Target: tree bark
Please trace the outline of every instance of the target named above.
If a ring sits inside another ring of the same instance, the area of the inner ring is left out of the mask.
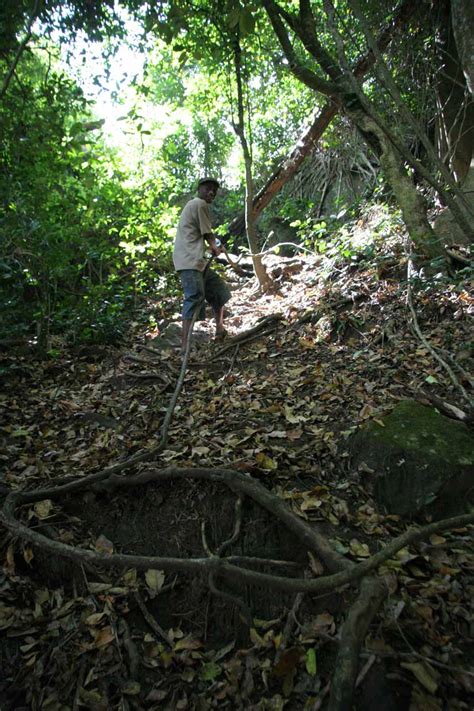
[[[290,179],[294,177],[301,165],[314,148],[331,121],[338,111],[337,105],[331,102],[326,104],[320,112],[318,112],[312,124],[301,136],[286,158],[256,194],[252,202],[252,218],[256,221],[262,212]],[[242,234],[245,226],[245,214],[241,213],[230,224],[229,231],[235,235]]]
[[[334,672],[331,682],[331,695],[327,711],[351,711],[353,703],[354,688],[359,666],[359,654],[367,633],[369,626],[388,594],[388,590],[383,579],[375,577],[366,577],[362,582],[358,598],[350,609],[340,634],[340,644]]]
[[[453,30],[458,52],[462,66],[467,85],[472,97],[474,96],[474,4],[471,0],[451,0],[451,6]]]
[[[342,38],[335,25],[333,7],[331,1],[327,0],[325,6],[328,18],[328,26],[337,48],[341,69],[339,81],[327,82],[327,95],[334,99],[334,83],[337,87],[337,100],[347,115],[361,131],[368,143],[380,157],[382,167],[386,177],[393,190],[401,209],[406,226],[418,252],[427,257],[433,257],[442,253],[442,246],[437,243],[436,237],[427,219],[424,202],[404,168],[403,145],[400,151],[396,148],[393,134],[362,91],[352,70],[347,64]],[[298,78],[302,77],[301,72],[296,71],[301,62],[294,50],[285,25],[287,24],[303,43],[308,30],[298,20],[295,16],[287,17],[287,13],[281,9],[274,0],[263,0],[265,8],[288,62],[290,71]],[[300,0],[300,8],[305,8],[305,18],[310,9],[309,0]],[[312,89],[313,84],[307,75],[311,70],[307,70],[302,80]],[[334,57],[333,66],[338,61]],[[325,83],[319,79],[318,85]],[[330,77],[336,81],[336,75]]]
[[[402,158],[383,131],[369,115],[361,109],[357,111],[350,110],[346,113],[358,127],[368,142],[376,152],[380,162],[382,170],[395,195],[406,226],[416,250],[425,257],[431,258],[442,253],[442,245],[438,244],[437,239],[428,221],[426,204],[421,194],[417,191],[412,179],[407,173],[403,165]]]

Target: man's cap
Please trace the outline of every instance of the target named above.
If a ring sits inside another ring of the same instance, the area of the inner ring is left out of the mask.
[[[205,177],[201,179],[200,179],[197,185],[198,189],[201,185],[208,183],[211,183],[216,185],[216,187],[219,187],[220,185],[219,181],[212,177]]]

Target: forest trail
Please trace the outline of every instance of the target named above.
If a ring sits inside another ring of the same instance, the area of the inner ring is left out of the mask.
[[[229,469],[248,474],[286,502],[291,512],[323,533],[337,552],[358,565],[407,528],[398,516],[385,516],[373,506],[370,472],[353,470],[348,451],[349,438],[365,421],[381,419],[399,401],[433,389],[438,397],[462,407],[450,379],[410,327],[411,315],[406,303],[406,258],[396,238],[368,261],[314,256],[267,260],[275,286],[273,292],[259,297],[249,282],[234,282],[227,321],[231,337],[225,344],[209,342],[212,326],[203,323],[171,422],[166,449],[159,454],[158,466],[214,470]],[[5,637],[0,645],[3,666],[18,669],[14,685],[0,687],[11,708],[34,701],[37,708],[211,708],[227,702],[233,708],[284,708],[319,708],[326,703],[343,616],[355,595],[349,588],[314,598],[256,591],[243,596],[257,618],[248,638],[234,597],[209,592],[207,582],[188,576],[184,588],[177,575],[116,569],[113,575],[83,568],[79,577],[27,543],[6,541],[0,621]],[[87,476],[157,445],[164,416],[179,373],[180,357],[172,347],[177,331],[167,343],[161,334],[145,332],[138,319],[126,348],[65,349],[59,357],[41,363],[25,355],[10,369],[2,397],[7,443],[2,454],[7,488],[51,486],[64,477]],[[474,690],[472,664],[472,540],[470,528],[434,536],[417,546],[402,549],[386,566],[397,579],[383,616],[377,617],[363,648],[364,665],[357,684],[356,708],[368,708],[371,699],[395,708],[442,709],[441,699],[451,698],[451,709],[468,709]],[[216,482],[170,481],[141,494],[104,491],[41,501],[22,508],[31,528],[50,529],[57,540],[106,555],[117,553],[203,557],[232,537],[235,499]],[[432,345],[468,366],[472,300],[464,289],[441,283],[420,286],[415,301],[419,325]],[[322,573],[320,560],[306,552],[273,518],[252,508],[239,555],[282,559],[316,577]],[[269,331],[244,344],[232,339],[265,318],[278,314]]]

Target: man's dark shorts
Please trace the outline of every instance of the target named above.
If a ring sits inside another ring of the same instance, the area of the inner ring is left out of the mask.
[[[225,282],[214,272],[208,268],[204,273],[197,270],[179,270],[179,274],[184,294],[184,301],[183,305],[182,318],[186,320],[191,320],[198,305],[201,301],[203,297],[215,310],[225,305],[230,298],[231,294]],[[205,320],[205,304],[204,301],[198,315],[198,320]]]

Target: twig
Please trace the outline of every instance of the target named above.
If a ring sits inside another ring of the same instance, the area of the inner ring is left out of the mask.
[[[131,679],[136,680],[139,672],[139,656],[136,644],[133,640],[131,635],[129,625],[123,616],[120,621],[119,630],[123,636],[123,644],[128,656],[129,661],[130,675]]]
[[[259,565],[290,568],[301,569],[301,564],[291,561],[277,560],[257,557],[249,556],[226,556],[226,562],[236,565],[243,565],[247,566],[252,565]]]
[[[452,364],[456,368],[466,381],[470,383],[471,387],[474,387],[474,379],[471,374],[466,371],[456,360],[452,353],[445,349],[438,347],[439,352],[443,354]]]
[[[277,326],[276,322],[278,322],[283,318],[282,314],[276,313],[278,314],[272,314],[263,318],[254,326],[249,329],[238,334],[228,339],[233,345],[239,342],[246,340],[250,336],[254,334],[258,334],[263,331],[264,331],[270,326]]]
[[[204,550],[210,558],[214,556],[214,554],[210,548],[208,543],[207,540],[205,529],[205,521],[201,521],[201,539],[202,545]]]
[[[377,658],[375,654],[371,654],[368,659],[359,673],[355,682],[355,688],[358,688],[362,683],[367,674],[370,670]]]
[[[232,534],[230,538],[223,542],[220,546],[217,551],[217,556],[222,557],[223,553],[236,541],[240,534],[241,529],[242,515],[242,509],[243,497],[239,494],[236,500],[234,509],[235,513],[234,529]]]
[[[235,504],[235,514],[234,529],[231,537],[223,542],[219,547],[215,556],[212,553],[208,545],[205,533],[205,522],[202,522],[201,527],[203,546],[210,557],[214,557],[220,559],[224,551],[237,539],[240,534],[241,524],[241,513],[243,497],[239,495]],[[217,588],[216,581],[217,576],[215,571],[210,571],[208,578],[209,588],[213,594],[220,597],[241,609],[243,617],[246,624],[250,627],[252,626],[252,618],[249,607],[239,598]]]
[[[384,651],[366,649],[362,655],[375,656],[381,658],[415,658],[425,662],[433,666],[453,672],[469,676],[474,678],[474,672],[468,669],[456,666],[457,665],[443,663],[431,657],[426,656],[416,652],[417,651],[403,652],[382,652]]]
[[[331,688],[331,684],[329,682],[322,690],[319,694],[313,705],[309,707],[308,711],[317,711],[321,708],[325,698],[329,693]]]
[[[239,346],[267,335],[276,329],[277,325],[267,327],[264,331],[263,329],[259,332],[248,336],[239,340]],[[234,342],[228,344],[221,349],[216,353],[209,359],[211,362],[216,360],[223,355],[234,346]]]
[[[144,345],[143,344],[142,349],[143,350],[156,356],[156,358],[161,359],[161,354],[160,350],[157,349],[150,346]]]
[[[80,664],[79,672],[77,680],[77,684],[73,702],[73,711],[77,711],[82,706],[81,699],[81,691],[84,682],[86,669],[86,657],[83,657]]]
[[[32,31],[33,25],[37,18],[39,13],[39,7],[40,5],[39,0],[35,0],[34,8],[28,22],[26,33],[18,48],[13,61],[4,79],[0,92],[0,100],[5,95],[12,77],[14,74],[19,61],[26,47],[32,36]]]
[[[145,358],[132,354],[127,354],[122,357],[122,361],[149,365],[153,364],[152,363],[152,362],[149,358]],[[158,374],[159,377],[164,377],[166,376],[162,376],[159,372]]]
[[[130,373],[126,376],[132,379],[158,379],[165,383],[164,389],[168,388],[171,382],[161,374],[152,372],[145,372],[143,373]]]
[[[314,256],[321,256],[315,252],[301,245],[296,244],[291,242],[281,242],[269,248],[265,251],[257,253],[245,253],[245,256],[254,257],[261,257],[273,252],[284,246],[289,246],[301,251],[308,253]]]
[[[458,253],[453,250],[446,248],[445,251],[448,256],[453,260],[458,262],[466,266],[472,266],[473,264],[472,260]]]
[[[436,408],[440,410],[447,416],[453,419],[464,422],[468,421],[469,417],[466,412],[455,406],[443,400],[435,395],[420,388],[419,394],[416,395],[416,399],[425,404],[428,403],[435,406]]]
[[[168,635],[154,618],[149,611],[139,592],[135,591],[133,596],[145,620],[150,627],[156,635],[164,641],[169,647],[173,646],[171,641]]]
[[[275,663],[278,663],[284,651],[288,645],[289,640],[297,623],[296,618],[296,614],[304,598],[303,593],[298,593],[295,598],[292,608],[288,613],[284,629],[282,634],[281,641],[275,656]]]
[[[225,346],[212,356],[211,360],[213,361],[220,357],[237,343],[240,345],[263,335],[266,335],[277,328],[279,322],[282,318],[282,314],[274,314],[265,318],[253,327],[229,339]]]
[[[238,343],[236,347],[226,374],[228,377],[232,371],[234,367],[236,359],[240,349],[240,343]]]

